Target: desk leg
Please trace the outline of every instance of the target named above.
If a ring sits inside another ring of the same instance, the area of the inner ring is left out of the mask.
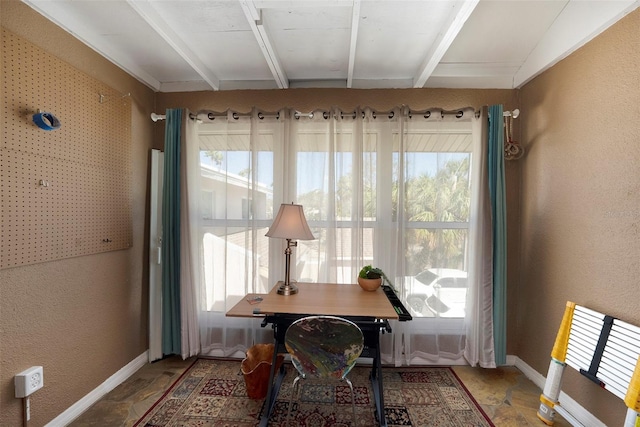
[[[376,407],[376,412],[379,422],[379,426],[383,427],[387,427],[387,423],[384,408],[383,384],[382,375],[382,370],[380,353],[379,342],[376,342],[376,352],[370,376]]]
[[[275,371],[278,353],[278,343],[277,338],[274,341],[274,350],[271,367],[270,368],[269,385],[265,403],[265,413],[262,415],[259,426],[264,427],[268,426],[269,419],[273,410],[279,390],[286,372],[283,362],[274,383]]]

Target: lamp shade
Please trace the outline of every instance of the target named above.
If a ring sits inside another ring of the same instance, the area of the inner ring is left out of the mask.
[[[281,204],[280,209],[274,221],[266,234],[267,237],[297,240],[311,240],[315,239],[307,223],[302,205],[291,204]]]

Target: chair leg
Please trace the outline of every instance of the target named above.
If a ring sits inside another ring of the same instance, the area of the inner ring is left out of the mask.
[[[292,387],[291,394],[288,406],[288,410],[286,419],[285,423],[289,425],[289,420],[293,403],[293,398],[295,394],[297,398],[297,394],[299,385],[300,376],[298,376],[294,379]]]
[[[347,383],[349,386],[351,393],[352,406],[353,416],[353,425],[355,426],[357,423],[356,413],[355,406],[355,394],[352,383],[348,378],[344,378]]]

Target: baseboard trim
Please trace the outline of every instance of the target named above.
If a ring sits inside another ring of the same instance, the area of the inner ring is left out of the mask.
[[[558,399],[560,403],[553,409],[558,413],[574,427],[582,427],[586,426],[593,427],[608,427],[568,395],[561,391]],[[516,356],[507,356],[507,362],[511,359],[513,366],[517,367],[522,373],[542,390],[544,389],[546,378],[522,360]]]
[[[118,371],[89,393],[58,416],[48,423],[45,427],[59,427],[66,426],[88,409],[100,399],[136,372],[148,362],[148,351],[144,352]]]

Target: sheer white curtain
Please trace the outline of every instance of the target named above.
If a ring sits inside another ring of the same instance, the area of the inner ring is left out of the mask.
[[[202,354],[239,355],[254,343],[272,341],[272,329],[260,327],[260,320],[227,318],[224,313],[248,293],[267,293],[284,275],[284,240],[264,237],[280,203],[301,203],[316,240],[298,242],[292,257],[292,279],[300,281],[354,283],[360,267],[369,264],[382,268],[395,285],[398,294],[415,318],[410,322],[393,322],[394,333],[383,335],[383,359],[385,363],[406,364],[435,363],[462,363],[468,328],[465,323],[466,301],[475,294],[468,292],[470,257],[471,195],[473,168],[472,108],[448,113],[438,109],[416,112],[401,106],[391,111],[379,112],[365,108],[347,112],[337,109],[299,113],[286,108],[278,112],[253,111],[249,114],[201,112],[196,132],[200,166],[198,223],[201,260],[199,303]]]
[[[474,148],[473,175],[470,248],[469,291],[467,302],[466,333],[468,338],[464,353],[465,358],[472,367],[478,365],[485,368],[496,368],[493,333],[493,282],[492,225],[487,168],[488,136],[488,121],[487,108],[483,107],[478,116],[473,121]]]
[[[188,110],[183,110],[183,141],[181,153],[181,171],[180,188],[182,195],[180,199],[181,220],[180,225],[181,264],[180,273],[181,354],[183,359],[200,354],[199,313],[199,302],[201,258],[200,245],[200,185],[199,162],[199,149],[195,121],[189,118],[190,114]]]
[[[395,322],[394,331],[383,349],[383,357],[387,363],[404,364],[465,364],[463,353],[466,343],[465,325],[470,249],[470,229],[473,145],[472,131],[473,109],[467,108],[449,113],[436,109],[424,112],[405,112],[399,115],[399,124],[394,126],[393,163],[393,179],[395,210],[386,228],[393,230],[391,252],[396,269],[395,275],[399,293],[414,317],[411,322]]]
[[[197,185],[191,186],[190,193],[197,196],[197,230],[199,277],[197,289],[198,301],[198,330],[200,341],[200,353],[218,356],[240,356],[254,343],[272,341],[271,329],[260,328],[260,319],[226,318],[225,313],[248,293],[266,293],[270,288],[269,283],[275,283],[273,274],[280,273],[269,257],[269,240],[264,235],[272,221],[274,183],[282,171],[282,167],[276,167],[274,153],[282,154],[284,121],[278,119],[278,113],[265,117],[256,110],[250,116],[233,113],[199,113],[195,121],[196,133],[191,158],[196,160]]]

